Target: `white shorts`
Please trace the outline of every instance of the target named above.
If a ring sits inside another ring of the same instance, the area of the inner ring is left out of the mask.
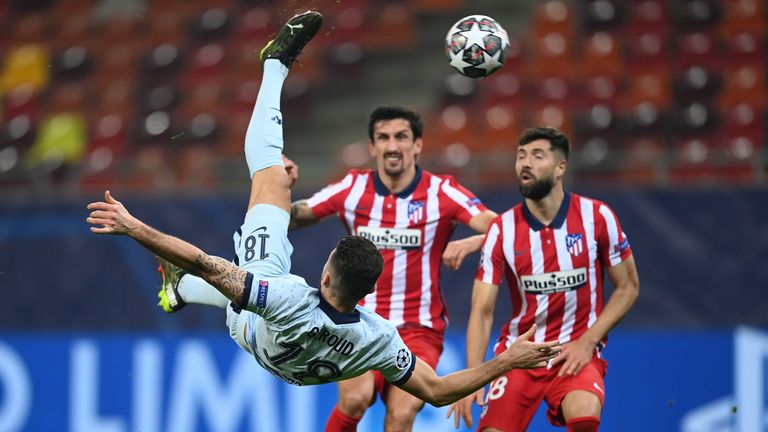
[[[288,239],[287,234],[290,217],[289,213],[282,209],[273,205],[265,204],[255,204],[246,214],[244,223],[234,236],[235,250],[235,264],[252,273],[257,277],[272,278],[290,274],[291,264],[290,259],[293,249]]]

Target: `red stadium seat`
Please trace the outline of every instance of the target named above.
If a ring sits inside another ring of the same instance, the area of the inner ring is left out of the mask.
[[[532,28],[534,33],[540,35],[550,33],[569,34],[573,34],[575,17],[569,5],[569,3],[561,0],[546,0],[534,3],[533,20],[533,24]]]
[[[768,26],[766,22],[766,5],[764,0],[724,0],[724,15],[721,27],[722,31],[726,34],[733,34],[741,32],[746,32],[756,34],[765,37]]]
[[[483,108],[482,113],[481,135],[479,139],[474,139],[471,143],[472,148],[481,151],[495,150],[499,149],[503,150],[512,151],[522,130],[521,121],[522,112],[516,107],[510,104],[499,102],[498,103],[490,104]]]
[[[196,49],[190,56],[190,64],[185,68],[184,72],[185,76],[184,80],[187,85],[191,86],[202,80],[215,79],[221,79],[225,73],[226,65],[226,55],[227,51],[223,45],[219,43],[208,43]]]
[[[126,135],[126,118],[118,113],[101,112],[91,117],[91,123],[89,145],[84,159],[83,174],[80,180],[80,187],[86,190],[100,191],[106,188],[113,188],[117,186],[118,170],[118,161],[125,155]]]
[[[478,87],[483,93],[483,99],[488,103],[503,102],[510,105],[517,106],[523,104],[526,100],[525,88],[522,77],[516,73],[503,69],[483,80],[482,85]]]
[[[573,57],[572,34],[559,32],[550,32],[538,35],[535,35],[532,41],[532,58],[527,64],[527,68],[526,75],[532,79],[541,76],[550,76],[573,77],[578,71]]]
[[[12,24],[10,37],[16,45],[26,44],[45,44],[49,36],[50,29],[52,28],[50,14],[43,12],[33,12],[18,15]]]
[[[737,66],[733,69],[726,70],[724,74],[724,86],[720,96],[720,106],[725,108],[734,106],[744,103],[761,107],[765,107],[768,102],[768,95],[765,80],[765,67],[761,65],[750,64]]]
[[[664,0],[634,0],[630,2],[630,9],[628,15],[628,29],[631,34],[640,34],[651,33],[667,35],[671,27],[671,23],[668,2]]]
[[[598,75],[605,76],[620,77],[624,72],[624,65],[623,52],[620,38],[611,33],[605,32],[597,32],[587,36],[584,44],[583,53],[581,59],[582,76],[593,76]]]
[[[623,107],[634,107],[641,103],[650,103],[665,110],[670,104],[672,95],[670,77],[664,72],[641,72],[628,76],[627,88],[622,100]]]
[[[578,88],[572,80],[558,76],[540,76],[533,84],[532,103],[556,104],[568,110],[579,109],[582,104],[581,94],[578,92]]]
[[[756,106],[744,103],[728,108],[722,112],[724,120],[724,129],[725,133],[735,135],[764,136],[766,128],[763,119],[763,111]]]
[[[412,10],[413,6],[409,3],[404,1],[387,1],[378,5],[378,12],[369,17],[370,23],[370,28],[364,36],[364,45],[369,48],[377,51],[388,50],[397,50],[407,48],[411,46],[415,39],[415,14]]]
[[[594,75],[584,77],[584,102],[586,106],[599,105],[606,105],[612,107],[618,106],[618,97],[620,90],[620,78],[608,75]]]
[[[724,35],[726,48],[726,52],[723,60],[731,67],[738,65],[742,65],[756,63],[761,63],[765,64],[766,58],[766,35],[758,33],[752,33],[745,31],[739,31],[732,33],[728,33]]]
[[[240,14],[238,21],[235,26],[234,35],[236,42],[245,43],[252,41],[257,41],[262,45],[268,40],[270,35],[276,34],[279,29],[271,9],[267,7],[259,6],[255,6],[247,9]]]
[[[699,31],[695,32],[680,33],[677,37],[677,54],[673,57],[678,70],[682,70],[687,69],[693,66],[699,66],[704,67],[710,70],[718,71],[722,69],[723,63],[723,56],[719,39],[715,32],[708,32]]]
[[[58,29],[56,37],[51,40],[51,45],[54,50],[59,51],[71,46],[84,45],[89,48],[94,44],[90,41],[89,34],[91,29],[90,20],[90,15],[89,11],[80,12],[64,15],[60,15],[62,18],[58,25]]]
[[[329,45],[334,46],[345,43],[361,43],[364,39],[370,25],[369,18],[364,5],[346,2],[336,4],[332,9],[330,14],[326,12],[325,23],[328,29],[317,42],[321,42],[321,45]]]
[[[426,12],[431,12],[452,11],[456,10],[460,8],[465,4],[465,0],[418,0],[413,3],[416,5],[417,9]]]
[[[572,136],[572,128],[571,119],[572,112],[561,105],[556,103],[546,102],[532,104],[529,110],[530,116],[528,127],[538,126],[553,127],[559,129],[568,136]]]
[[[37,119],[40,103],[40,99],[39,95],[35,93],[32,85],[19,85],[10,89],[4,96],[2,100],[3,103],[1,111],[3,119],[11,119],[20,115],[25,115],[32,119]]]
[[[666,32],[644,30],[641,32],[628,34],[628,63],[632,65],[632,72],[654,72],[661,68],[668,69],[670,63],[669,38]]]
[[[425,144],[424,150],[425,154],[434,154],[443,152],[446,148],[452,144],[459,144],[467,146],[473,145],[475,141],[479,139],[479,134],[475,133],[478,129],[474,124],[476,119],[472,116],[470,106],[454,104],[445,106],[441,110],[432,124],[437,125],[434,129],[434,134],[430,136]]]

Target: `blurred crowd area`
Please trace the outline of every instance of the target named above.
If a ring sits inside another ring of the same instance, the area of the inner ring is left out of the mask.
[[[572,171],[578,179],[620,184],[660,186],[728,184],[743,185],[765,184],[768,167],[766,144],[766,33],[768,18],[765,0],[558,0],[511,2],[455,0],[316,0],[308,2],[267,0],[0,0],[0,190],[6,196],[48,193],[78,195],[109,187],[135,191],[220,191],[248,185],[241,147],[262,74],[257,52],[292,14],[313,7],[326,15],[326,25],[291,72],[283,93],[287,140],[293,140],[290,156],[298,160],[306,173],[304,185],[323,184],[348,168],[368,165],[365,121],[369,108],[403,94],[399,103],[419,110],[425,119],[425,167],[459,175],[465,184],[490,185],[513,180],[514,140],[526,126],[558,126],[573,138]],[[458,18],[471,13],[491,15],[510,31],[510,47],[503,69],[487,79],[473,81],[452,71],[442,51],[445,33]]]

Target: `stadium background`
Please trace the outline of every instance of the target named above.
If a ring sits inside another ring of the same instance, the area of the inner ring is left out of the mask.
[[[228,341],[220,311],[192,307],[173,317],[154,307],[157,278],[152,257],[127,239],[90,236],[84,206],[108,188],[140,218],[222,256],[231,256],[231,235],[245,211],[248,179],[240,148],[261,75],[256,52],[292,13],[314,6],[327,16],[325,27],[291,72],[283,96],[287,154],[302,167],[295,198],[303,198],[352,167],[366,166],[366,115],[378,104],[399,104],[421,111],[425,120],[425,168],[454,175],[498,212],[520,202],[513,175],[513,140],[524,126],[557,125],[574,138],[568,188],[607,201],[617,213],[637,255],[642,295],[632,312],[611,335],[604,430],[768,431],[768,208],[766,132],[766,33],[768,18],[765,0],[638,0],[532,1],[406,0],[245,1],[0,0],[0,387],[0,431],[320,430],[336,396],[334,386],[294,389],[277,383]],[[506,67],[486,80],[472,81],[453,73],[442,52],[444,33],[457,19],[472,12],[493,16],[509,31],[512,42]],[[452,322],[439,372],[460,369],[475,256],[459,272],[444,271],[444,287]],[[315,281],[327,252],[343,232],[338,221],[294,233],[294,271]],[[419,418],[415,430],[452,430],[441,409],[428,408]],[[382,411],[379,402],[360,430],[380,430]],[[509,315],[508,295],[501,294],[494,327]],[[551,430],[539,413],[530,430]]]

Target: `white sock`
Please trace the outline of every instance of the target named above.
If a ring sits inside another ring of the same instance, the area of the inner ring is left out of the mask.
[[[183,302],[190,303],[216,306],[225,309],[231,301],[214,287],[201,278],[190,274],[184,274],[180,280],[177,287],[177,291]]]
[[[275,165],[284,166],[282,161],[283,139],[282,116],[280,109],[280,103],[281,93],[284,81],[288,74],[289,69],[276,59],[267,59],[263,66],[264,71],[260,88],[245,138],[245,154],[251,177],[258,171]]]

